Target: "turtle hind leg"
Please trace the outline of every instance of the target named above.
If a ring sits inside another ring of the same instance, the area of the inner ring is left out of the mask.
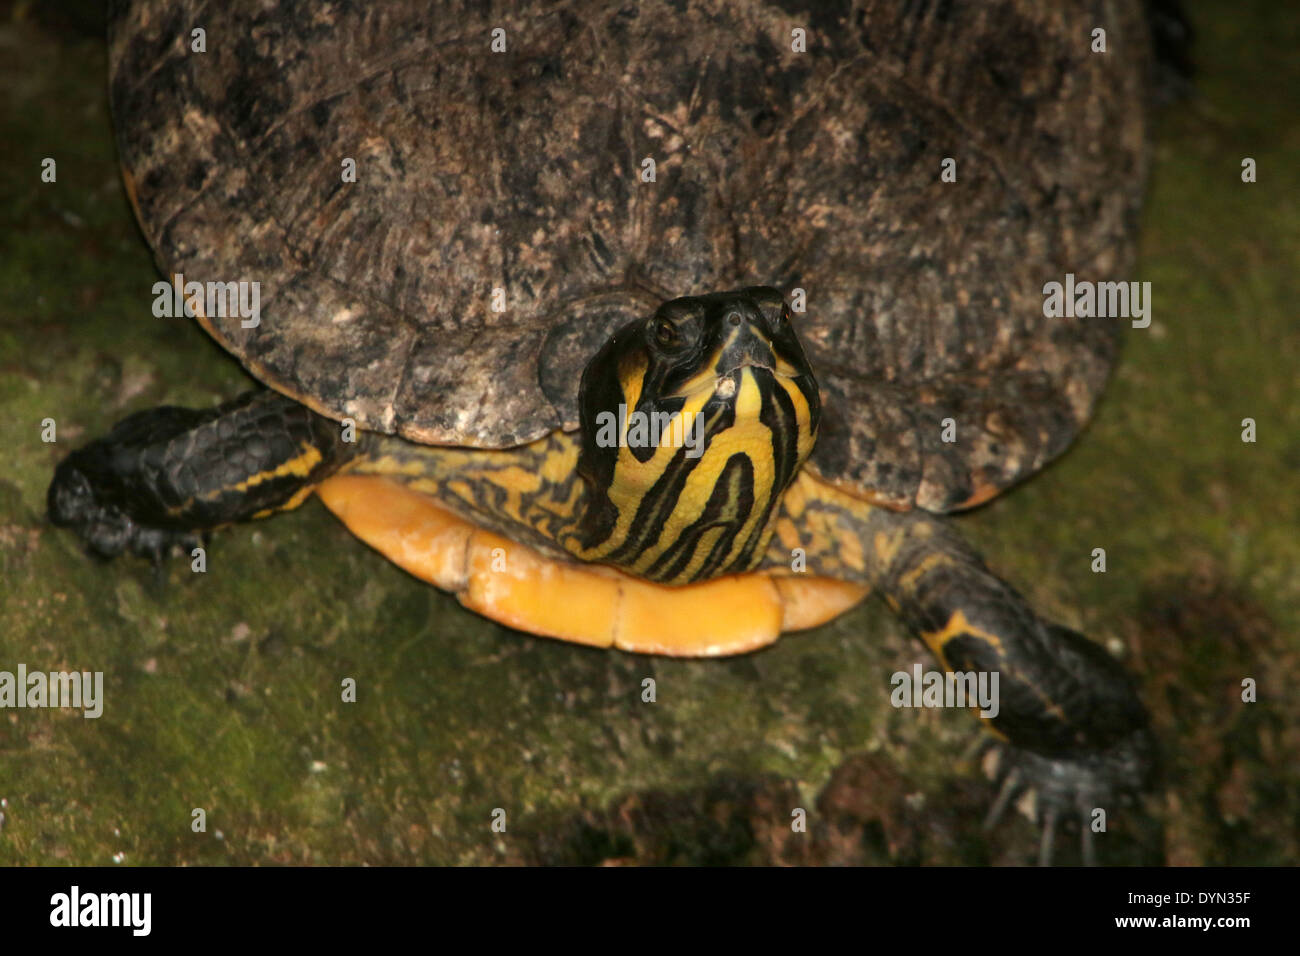
[[[1039,617],[1021,595],[993,573],[948,522],[920,511],[901,513],[877,508],[804,475],[784,500],[768,562],[788,565],[794,548],[802,552],[807,572],[867,583],[898,613],[910,631],[927,645],[951,681],[957,706],[971,707],[970,693],[982,685],[992,698],[980,721],[995,737],[1001,759],[997,781],[1000,786],[990,824],[1019,796],[1032,793],[1038,821],[1045,824],[1039,859],[1051,857],[1056,825],[1091,827],[1102,809],[1109,818],[1115,808],[1131,806],[1155,780],[1156,748],[1146,711],[1126,670],[1101,647],[1076,632]]]
[[[92,553],[109,559],[127,551],[157,560],[178,547],[187,550],[197,545],[200,536],[217,527],[295,507],[325,478],[353,456],[356,445],[343,441],[339,424],[276,392],[250,392],[210,410],[166,406],[139,412],[120,421],[107,435],[69,454],[57,467],[47,494],[48,514],[55,525],[73,529]]]
[[[1008,806],[1022,796],[1030,797],[1032,816],[1041,830],[1037,863],[1047,865],[1054,861],[1058,831],[1078,832],[1083,865],[1097,862],[1093,826],[1130,814],[1156,777],[1156,743],[1133,683],[1120,664],[1097,645],[1076,632],[1038,617],[1016,593],[979,564],[953,567],[988,589],[980,593],[949,591],[941,580],[929,597],[932,618],[946,622],[929,631],[913,617],[911,624],[951,673],[998,673],[999,714],[984,721],[998,736],[988,742],[998,759],[992,772],[999,794],[984,824],[990,832]],[[921,596],[914,592],[900,595],[905,620],[912,614],[925,621],[925,610],[912,603]]]

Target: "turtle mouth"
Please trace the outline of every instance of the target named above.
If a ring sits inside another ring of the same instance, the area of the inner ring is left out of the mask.
[[[734,398],[745,376],[746,370],[750,370],[751,375],[763,371],[774,377],[776,373],[771,364],[760,359],[752,358],[744,360],[717,377],[713,391],[714,397],[729,401]]]
[[[666,398],[689,400],[701,396],[728,399],[735,395],[747,369],[753,374],[765,372],[770,376],[781,378],[794,378],[773,366],[777,363],[756,358],[746,358],[723,371],[710,375],[700,375],[673,392],[666,394]]]
[[[776,373],[775,362],[768,359],[753,357],[749,357],[735,364],[730,368],[725,371],[718,377],[719,381],[729,376],[746,368],[764,369],[770,372]]]

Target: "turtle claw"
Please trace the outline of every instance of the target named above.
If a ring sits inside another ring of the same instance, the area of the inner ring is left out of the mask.
[[[1022,795],[1030,795],[1036,802],[1037,791],[1027,782],[1019,769],[1013,767],[1003,777],[1000,789],[985,819],[983,827],[985,833],[991,832],[1005,813],[1007,807]],[[1057,806],[1047,806],[1043,813],[1037,863],[1041,867],[1051,866],[1054,857],[1056,832],[1061,813]],[[1090,831],[1085,825],[1082,830],[1087,844]]]
[[[157,529],[139,529],[132,546],[136,554],[147,558],[155,568],[160,568],[166,560],[179,552],[183,556],[189,556],[194,549],[200,547],[200,536],[192,532],[175,532]]]
[[[964,765],[976,763],[982,760],[985,755],[996,748],[998,741],[987,733],[980,733],[974,736],[960,758],[960,763]]]
[[[1018,772],[1014,769],[1005,775],[998,793],[984,821],[984,832],[990,832],[996,825],[1009,805],[1024,789],[1023,782]]]
[[[1096,854],[1096,847],[1093,832],[1090,827],[1085,826],[1081,828],[1081,858],[1085,867],[1093,867],[1097,865]]]
[[[54,525],[73,529],[91,555],[104,559],[110,559],[125,553],[147,558],[155,568],[177,551],[187,555],[201,542],[198,531],[160,527],[140,518],[118,502],[112,494],[105,495],[88,474],[79,467],[75,458],[81,452],[75,452],[57,468],[47,495],[48,516]]]
[[[1044,867],[1051,865],[1053,856],[1054,842],[1058,813],[1055,808],[1050,808],[1046,812],[1043,824],[1039,850],[1038,865]]]
[[[1025,795],[1032,796],[1032,808],[1027,813],[1042,825],[1036,862],[1041,866],[1052,865],[1056,850],[1056,832],[1059,826],[1080,828],[1080,860],[1085,867],[1097,865],[1097,850],[1093,827],[1096,810],[1132,805],[1140,793],[1149,787],[1152,749],[1152,740],[1145,730],[1103,752],[1068,756],[1049,756],[994,740],[980,750],[994,750],[997,760],[992,775],[999,789],[983,825],[986,833],[994,828],[1010,805]]]

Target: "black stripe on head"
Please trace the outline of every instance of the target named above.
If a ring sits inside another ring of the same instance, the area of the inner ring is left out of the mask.
[[[596,443],[599,430],[598,419],[602,412],[616,412],[627,400],[619,366],[629,378],[638,378],[630,341],[635,335],[634,325],[629,324],[615,334],[588,364],[584,370],[580,386],[579,403],[581,448],[577,469],[587,483],[592,496],[590,508],[597,513],[592,518],[594,525],[601,526],[616,519],[617,514],[606,493],[612,481],[619,451],[618,447],[601,446]]]
[[[659,540],[670,517],[677,507],[686,484],[694,470],[708,458],[712,436],[731,427],[735,418],[734,408],[722,402],[711,402],[699,413],[705,416],[703,453],[697,457],[689,457],[687,448],[680,448],[667,463],[662,472],[640,501],[625,540],[606,557],[611,563],[627,565],[634,564],[641,554]]]
[[[686,528],[675,542],[661,554],[645,573],[652,580],[674,581],[682,575],[697,556],[701,539],[708,530],[719,527],[726,529],[716,539],[702,566],[692,575],[692,579],[704,579],[726,570],[722,565],[733,548],[736,537],[750,517],[754,507],[754,467],[748,455],[738,452],[731,456],[722,470],[699,517]]]

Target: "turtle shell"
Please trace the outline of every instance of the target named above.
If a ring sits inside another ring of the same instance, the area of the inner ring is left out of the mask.
[[[111,97],[123,167],[141,226],[165,272],[198,281],[258,281],[261,323],[244,329],[238,316],[200,315],[203,325],[259,378],[326,414],[422,442],[503,448],[577,425],[577,388],[583,366],[615,329],[672,297],[766,283],[794,296],[797,324],[824,393],[825,423],[809,466],[827,481],[893,506],[947,510],[975,503],[1034,471],[1064,449],[1088,416],[1116,352],[1117,319],[1044,319],[1043,285],[1072,272],[1080,279],[1126,278],[1145,167],[1146,29],[1137,0],[1094,3],[739,0],[725,5],[666,0],[558,4],[527,0],[490,13],[483,4],[393,0],[384,3],[140,0],[115,4],[111,21]],[[1107,53],[1092,53],[1092,30],[1106,30]],[[956,182],[940,178],[947,158],[955,161]],[[958,441],[940,438],[949,417]]]

